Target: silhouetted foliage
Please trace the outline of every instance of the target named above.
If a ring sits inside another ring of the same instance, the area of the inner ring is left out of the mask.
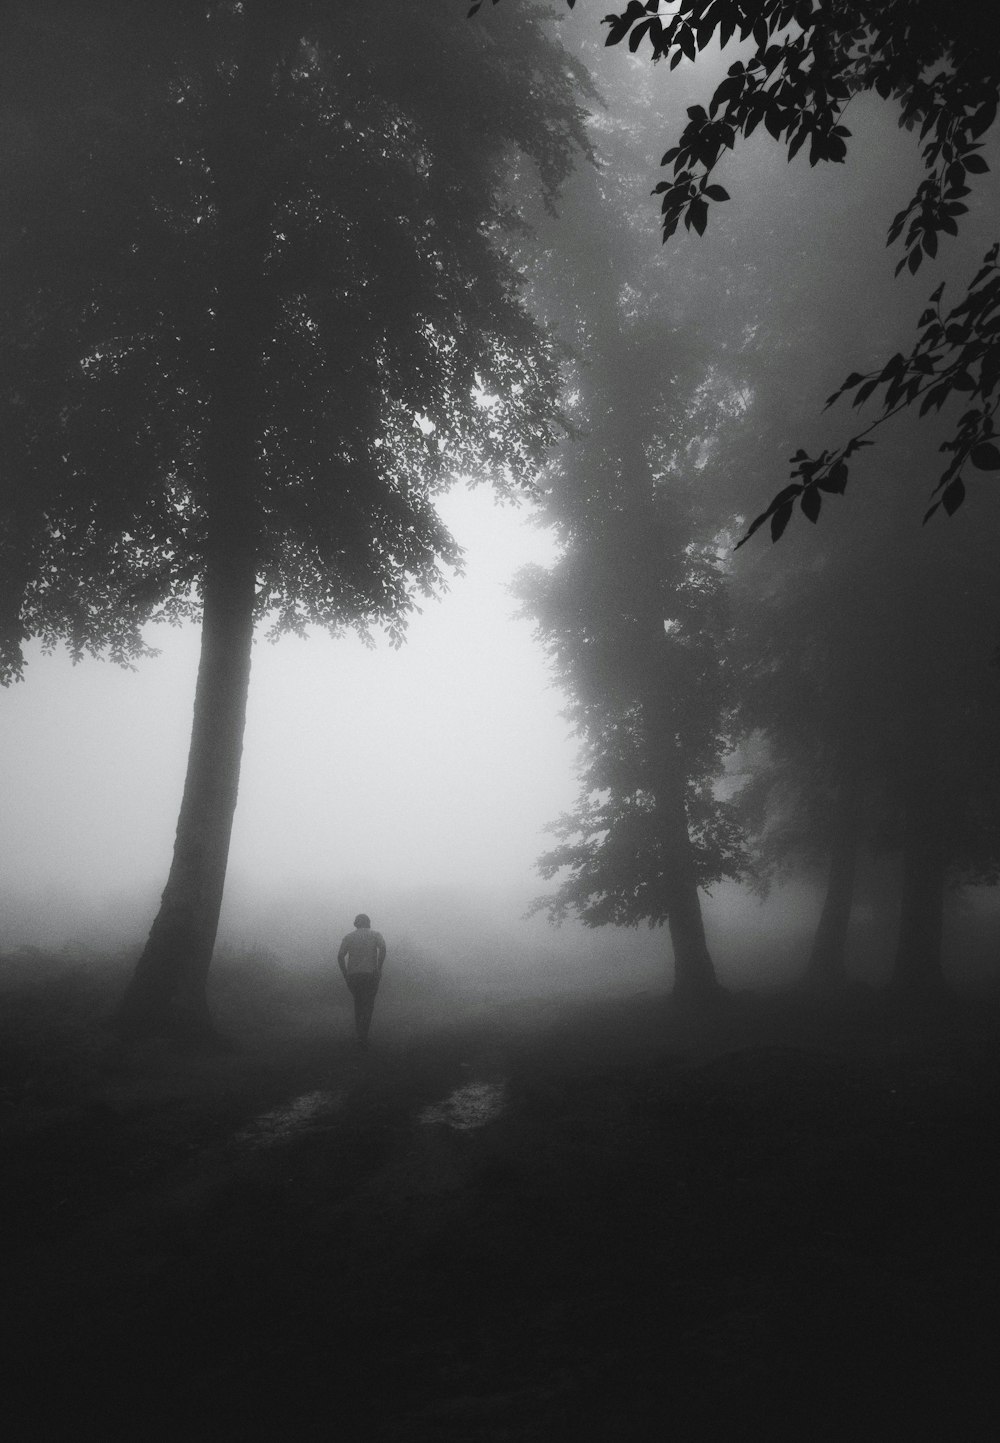
[[[539,31],[531,9],[503,34],[523,57],[513,65],[484,34],[451,25],[447,4],[397,18],[392,45],[378,44],[358,6],[327,20],[322,6],[259,4],[245,14],[266,29],[267,71],[255,79],[267,104],[252,114],[226,68],[241,25],[239,6],[177,7],[155,19],[146,8],[104,2],[83,16],[63,4],[19,7],[4,37],[4,93],[13,119],[3,161],[7,208],[5,346],[13,387],[4,434],[5,518],[20,512],[20,526],[3,537],[17,560],[34,559],[13,599],[21,634],[67,639],[75,654],[110,649],[119,659],[144,653],[138,627],[152,615],[186,613],[205,566],[208,374],[218,361],[219,285],[236,260],[254,297],[239,309],[258,362],[241,366],[254,433],[253,527],[259,554],[256,612],[281,628],[396,623],[412,604],[411,581],[428,590],[455,553],[428,500],[431,483],[465,470],[511,486],[525,481],[555,430],[554,364],[518,299],[518,279],[503,255],[504,232],[514,220],[503,191],[510,145],[525,145],[550,191],[565,170],[578,133],[565,62]],[[17,637],[8,635],[5,679],[19,672]]]
[[[505,43],[478,27],[456,25],[449,3],[399,8],[391,28],[373,30],[366,8],[262,0],[152,8],[108,2],[85,10],[61,4],[18,7],[3,50],[14,110],[4,349],[9,368],[30,390],[7,399],[16,421],[4,439],[5,549],[17,561],[4,598],[6,680],[19,674],[25,634],[126,660],[145,654],[144,623],[203,611],[203,646],[189,768],[171,878],[131,995],[134,1012],[162,1013],[177,995],[202,1013],[236,796],[254,620],[268,619],[273,632],[385,626],[397,642],[416,595],[432,592],[458,554],[433,505],[433,492],[458,473],[487,478],[503,490],[528,484],[558,428],[558,373],[553,351],[524,306],[507,240],[519,224],[507,189],[513,154],[524,151],[549,199],[582,141],[571,63],[528,3],[496,21]]]
[[[647,248],[641,222],[630,203],[631,185],[643,162],[643,135],[612,119],[597,126],[600,174],[577,174],[566,190],[547,268],[534,285],[532,297],[572,350],[573,365],[566,375],[572,433],[542,478],[541,509],[562,547],[554,566],[522,571],[516,590],[570,702],[565,713],[582,741],[580,798],[576,807],[552,826],[559,843],[538,862],[543,878],[558,878],[556,890],[536,903],[556,921],[574,913],[588,925],[668,925],[673,945],[676,995],[701,1001],[714,994],[715,976],[704,935],[698,890],[740,871],[743,859],[738,825],[712,788],[726,747],[730,699],[727,651],[731,621],[701,487],[698,453],[721,420],[710,382],[713,357],[693,321],[704,294]],[[678,325],[674,311],[684,295],[687,325]]]
[[[657,184],[665,241],[681,224],[702,235],[712,206],[731,198],[712,174],[724,157],[761,126],[792,158],[802,149],[811,164],[845,161],[851,133],[842,118],[853,96],[870,91],[898,108],[900,125],[919,134],[924,175],[913,195],[892,221],[887,242],[903,244],[896,271],[917,272],[925,258],[936,257],[941,236],[954,236],[967,209],[968,180],[990,168],[982,152],[1000,102],[1000,54],[985,38],[983,8],[969,0],[943,7],[934,0],[894,4],[857,0],[833,6],[798,0],[633,0],[605,18],[607,45],[627,43],[633,54],[643,48],[671,70],[718,44],[745,43],[748,56],[735,61],[707,103],[690,106],[680,137],[661,158],[672,174]],[[951,516],[966,497],[964,471],[1000,469],[994,420],[1000,400],[1000,291],[994,247],[965,297],[944,318],[939,314],[940,286],[920,322],[923,333],[907,355],[899,353],[870,375],[852,374],[841,389],[856,390],[855,405],[881,390],[882,410],[875,422],[841,447],[811,455],[800,449],[792,458],[791,480],[751,524],[743,542],[768,522],[772,541],[781,538],[797,504],[809,521],[818,521],[824,494],[843,494],[849,479],[851,462],[867,433],[919,399],[922,411],[955,399],[968,407],[942,448],[952,456],[936,484],[928,518],[941,506]]]
[[[1000,857],[1000,770],[994,738],[1000,722],[1000,674],[990,663],[999,624],[992,535],[968,514],[942,537],[914,530],[898,535],[898,507],[915,480],[926,478],[929,467],[910,426],[908,435],[878,449],[878,492],[805,554],[790,551],[765,584],[755,568],[741,569],[734,601],[743,660],[739,685],[741,721],[761,749],[749,758],[751,779],[738,804],[766,873],[813,873],[821,865],[828,869],[827,922],[816,942],[816,969],[829,982],[843,976],[855,868],[862,879],[875,858],[901,856],[904,876],[919,877],[903,893],[894,981],[900,989],[941,984],[943,963],[941,916],[948,890],[994,880]],[[832,913],[839,915],[839,932],[833,936]]]

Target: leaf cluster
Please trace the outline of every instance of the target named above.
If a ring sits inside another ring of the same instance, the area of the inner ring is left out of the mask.
[[[432,494],[458,473],[487,477],[502,489],[527,486],[560,427],[558,355],[527,310],[511,246],[511,154],[525,153],[548,201],[585,143],[573,62],[543,30],[535,7],[517,2],[509,29],[513,60],[476,27],[456,26],[445,6],[401,11],[391,28],[374,30],[360,5],[338,12],[310,2],[141,8],[108,2],[87,13],[53,2],[19,9],[2,57],[14,133],[0,175],[8,195],[2,347],[12,384],[0,440],[0,555],[10,562],[0,594],[5,678],[19,674],[24,636],[67,637],[72,648],[141,656],[143,622],[186,613],[197,599],[212,535],[254,546],[260,612],[278,629],[385,625],[396,638],[417,596],[435,589],[459,553],[435,513]]]
[[[939,233],[955,233],[955,217],[965,212],[966,176],[987,170],[980,139],[996,118],[998,66],[995,56],[981,42],[980,17],[966,4],[943,9],[927,0],[892,7],[858,0],[834,7],[813,5],[810,0],[682,0],[666,7],[657,0],[631,0],[625,10],[606,16],[608,46],[626,41],[633,52],[646,42],[655,61],[665,60],[672,69],[716,42],[723,48],[733,39],[752,44],[751,58],[733,64],[706,107],[692,107],[678,144],[665,153],[662,163],[673,167],[673,178],[661,184],[664,236],[672,234],[682,214],[693,229],[704,230],[709,201],[728,197],[708,194],[711,172],[725,151],[760,125],[793,156],[807,144],[810,163],[845,160],[850,133],[840,119],[852,96],[866,90],[899,103],[901,127],[919,130],[927,175],[911,202],[894,220],[889,239],[896,239],[906,228],[904,265],[915,271],[923,254],[935,255]]]
[[[792,457],[792,480],[751,523],[739,546],[768,521],[773,541],[781,538],[797,502],[808,521],[817,521],[824,493],[842,494],[848,485],[850,460],[863,447],[873,443],[863,438],[894,416],[919,402],[919,416],[941,409],[947,402],[958,398],[966,405],[955,432],[939,448],[951,457],[933,488],[934,500],[923,518],[926,522],[940,506],[950,516],[962,505],[967,493],[962,473],[967,464],[982,472],[1000,472],[1000,448],[997,444],[995,419],[1000,400],[1000,242],[992,246],[965,294],[950,311],[942,312],[944,282],[936,288],[919,319],[917,340],[908,356],[897,351],[880,369],[868,373],[852,372],[827,400],[828,407],[850,392],[855,409],[874,398],[881,403],[880,413],[870,425],[837,450],[825,450],[813,458],[801,449]]]
[[[565,443],[560,459],[546,473],[542,504],[563,537],[563,553],[551,568],[529,567],[518,576],[517,593],[568,699],[565,713],[582,742],[580,801],[554,828],[561,844],[539,860],[542,876],[568,871],[551,897],[539,901],[555,920],[574,910],[586,924],[659,925],[667,917],[679,872],[690,866],[702,886],[740,872],[744,861],[737,822],[712,790],[728,740],[728,639],[732,621],[713,549],[698,540],[694,491],[658,460],[656,443],[630,433],[619,406],[611,403],[619,373],[618,348],[605,337],[605,354],[591,358],[587,430]],[[663,815],[679,799],[687,824],[684,849]]]
[[[937,256],[941,237],[954,236],[968,208],[969,180],[988,171],[983,139],[996,120],[1000,98],[1000,56],[984,39],[982,8],[966,0],[944,7],[932,0],[887,5],[857,0],[831,6],[800,0],[633,0],[605,17],[607,45],[627,43],[633,53],[647,45],[654,60],[675,68],[717,42],[722,48],[735,39],[749,47],[749,57],[734,62],[706,105],[691,105],[679,139],[661,158],[672,174],[654,188],[660,199],[664,240],[681,224],[701,235],[706,229],[711,205],[730,199],[727,190],[712,179],[722,158],[761,125],[792,159],[807,146],[810,165],[845,160],[850,133],[842,118],[853,97],[868,91],[897,106],[899,126],[919,136],[924,177],[890,226],[887,244],[903,244],[896,272],[916,273],[925,259]],[[1000,343],[986,321],[977,332],[993,359],[971,352],[944,360],[935,386],[906,371],[907,365],[926,365],[931,358],[918,343],[909,358],[894,356],[879,373],[861,378],[870,395],[886,381],[892,397],[881,420],[922,397],[932,407],[962,388],[990,397]],[[773,540],[782,536],[797,499],[809,520],[819,518],[823,491],[842,492],[847,476],[844,464],[862,442],[858,436],[843,450],[793,458],[792,479],[754,522],[747,536],[769,520]],[[961,471],[967,459],[981,469],[993,469],[992,405],[966,412],[948,444],[954,459],[939,480],[940,505],[951,515],[966,496]],[[975,326],[972,314],[984,300],[978,277],[967,298],[970,315],[951,324]],[[987,374],[977,382],[973,367],[982,360]]]

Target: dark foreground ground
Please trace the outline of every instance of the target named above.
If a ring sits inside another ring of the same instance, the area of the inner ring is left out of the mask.
[[[4,1411],[14,1439],[255,1440],[385,1440],[389,1443],[594,1439],[992,1440],[997,1437],[1000,1023],[994,1008],[963,1003],[937,1018],[893,1022],[869,1000],[803,1009],[785,997],[741,997],[715,1025],[690,1028],[658,997],[476,1004],[444,1023],[384,996],[371,1052],[359,1055],[346,1038],[346,1015],[321,1006],[242,1031],[238,1052],[202,1058],[155,1043],[124,1052],[98,1030],[80,1029],[79,979],[27,1000],[9,992],[3,1088],[5,1296]]]

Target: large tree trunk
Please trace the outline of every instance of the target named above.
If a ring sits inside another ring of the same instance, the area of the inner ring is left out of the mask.
[[[674,999],[683,1004],[699,1007],[712,1003],[719,997],[721,990],[707,944],[698,889],[692,878],[686,880],[676,888],[676,898],[672,902],[668,918],[668,924],[674,955]]]
[[[130,1034],[171,1031],[210,1034],[212,1030],[206,995],[206,983],[218,927],[240,771],[252,648],[255,581],[253,564],[232,556],[220,559],[205,585],[202,639],[189,758],[171,868],[157,917],[122,1002],[118,1018],[121,1031]]]
[[[243,28],[233,42],[241,59],[235,76],[216,66],[205,77],[208,100],[205,145],[213,181],[219,261],[210,298],[211,383],[207,393],[201,486],[207,519],[201,648],[190,752],[171,868],[157,916],[120,1008],[118,1024],[125,1034],[178,1030],[210,1035],[212,1029],[205,988],[219,921],[240,772],[253,636],[259,527],[257,485],[260,462],[257,429],[263,409],[259,360],[275,314],[275,300],[265,274],[271,234],[270,200],[260,167],[270,80],[276,61],[277,12],[270,5],[247,3],[229,19]]]
[[[909,1002],[931,1001],[945,991],[942,951],[945,882],[947,867],[937,780],[929,771],[912,782],[904,824],[903,871],[900,922],[896,954],[890,981],[890,990],[898,999]]]
[[[806,981],[813,986],[829,990],[843,987],[846,981],[846,945],[854,893],[860,837],[860,793],[857,781],[850,779],[843,783],[837,800],[826,893],[806,972]]]
[[[682,779],[675,775],[662,777],[657,796],[657,810],[664,853],[668,922],[674,957],[674,999],[684,1005],[700,1008],[711,1004],[719,998],[721,991],[707,943],[685,804]]]
[[[179,1030],[207,1034],[212,1031],[206,996],[207,977],[218,927],[240,771],[253,638],[256,584],[255,456],[254,409],[252,327],[245,324],[246,300],[235,285],[220,292],[219,310],[223,321],[216,347],[217,366],[205,452],[209,530],[206,547],[201,648],[190,749],[171,868],[156,919],[120,1009],[119,1026],[124,1033]]]

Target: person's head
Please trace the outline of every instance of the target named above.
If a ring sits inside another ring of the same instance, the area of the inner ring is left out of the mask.
[[[371,928],[371,921],[368,915],[360,912],[354,919],[354,928]]]

